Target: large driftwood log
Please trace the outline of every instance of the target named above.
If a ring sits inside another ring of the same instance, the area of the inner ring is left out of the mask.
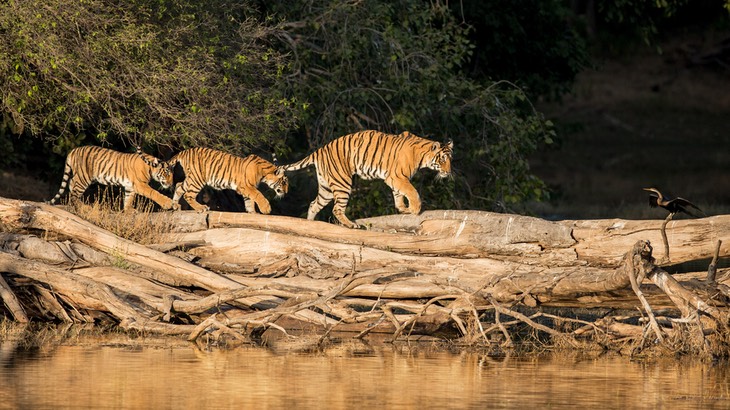
[[[120,258],[160,273],[160,277],[163,281],[177,285],[198,286],[213,291],[221,291],[241,287],[235,281],[183,261],[177,258],[117,236],[94,225],[74,215],[49,205],[8,200],[0,200],[0,224],[10,228],[32,228],[50,231],[68,236],[109,254],[116,258]],[[261,298],[251,298],[237,301],[243,304],[251,305],[261,302]]]
[[[66,235],[111,255],[121,255],[129,261],[146,267],[164,272],[174,272],[175,277],[182,279],[186,284],[199,286],[212,289],[223,289],[237,287],[236,283],[190,264],[182,263],[179,259],[119,237],[92,224],[74,215],[45,204],[40,204],[3,200],[0,204],[0,224],[10,228],[32,228],[50,231]]]
[[[176,212],[174,218],[181,228],[178,232],[196,232],[214,228],[247,228],[268,232],[277,232],[292,235],[409,254],[452,256],[460,258],[486,257],[547,265],[559,264],[565,266],[583,265],[617,267],[627,249],[640,239],[655,244],[662,244],[660,230],[663,220],[626,220],[616,219],[604,220],[548,221],[532,217],[477,211],[426,211],[419,215],[393,215],[357,220],[358,224],[368,227],[370,231],[348,230],[336,225],[287,217],[241,213],[210,212],[205,214],[190,212]],[[730,214],[698,219],[673,220],[667,227],[673,264],[712,257],[717,240],[730,235]],[[730,244],[723,244],[720,253],[721,258],[730,255]]]
[[[357,221],[360,225],[370,226],[371,231],[351,230],[327,223],[283,217],[233,213],[177,213],[177,219],[187,221],[184,226],[208,226],[207,230],[173,233],[165,237],[167,247],[177,243],[205,243],[188,251],[199,258],[197,264],[221,272],[261,276],[285,275],[289,283],[297,283],[292,277],[305,276],[322,280],[342,277],[350,272],[379,269],[400,275],[398,290],[407,283],[412,285],[408,292],[415,297],[432,297],[448,292],[448,284],[456,280],[463,289],[472,290],[486,287],[495,300],[505,302],[535,299],[545,305],[565,306],[567,301],[582,301],[610,307],[628,307],[622,298],[613,304],[603,296],[591,296],[597,292],[620,291],[629,287],[629,278],[617,271],[624,254],[639,240],[660,241],[661,220],[631,221],[620,220],[551,222],[536,218],[471,211],[429,211],[419,215],[394,215]],[[730,216],[717,216],[698,220],[675,221],[670,227],[673,263],[712,258],[717,239],[730,234]],[[361,286],[358,295],[372,297],[390,286]],[[726,257],[730,249],[722,246],[718,255]],[[666,297],[661,307],[673,306]],[[394,298],[404,294],[389,293]]]
[[[619,338],[645,339],[644,327],[633,324],[641,313],[606,315],[605,309],[643,310],[658,341],[679,333],[669,328],[673,320],[704,317],[703,330],[724,328],[727,320],[727,273],[720,267],[709,281],[676,280],[653,263],[651,242],[660,243],[660,221],[547,221],[536,218],[471,211],[432,211],[417,215],[394,215],[357,221],[370,230],[353,230],[326,223],[295,218],[234,213],[169,212],[150,214],[118,213],[112,217],[146,219],[169,230],[155,246],[144,246],[121,238],[57,207],[0,198],[0,261],[0,272],[9,280],[2,300],[28,301],[22,278],[33,280],[38,300],[59,320],[97,317],[100,311],[127,328],[173,334],[187,334],[192,340],[207,332],[239,339],[250,336],[255,329],[273,329],[285,334],[303,326],[322,329],[327,336],[333,330],[355,332],[360,338],[372,332],[389,332],[395,337],[411,334],[451,335],[469,343],[488,342],[495,333],[511,344],[510,328],[523,324],[575,346],[576,340],[590,334]],[[729,249],[718,242],[730,233],[730,215],[674,222],[667,227],[673,263],[727,256]],[[603,308],[603,317],[595,323],[581,319],[555,316],[543,309],[550,308]],[[53,232],[60,241],[42,239],[26,232]],[[544,323],[573,323],[574,330],[565,332]]]

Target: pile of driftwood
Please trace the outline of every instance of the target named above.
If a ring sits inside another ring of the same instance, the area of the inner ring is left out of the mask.
[[[293,340],[304,335],[317,335],[320,341],[335,334],[361,338],[380,336],[395,341],[425,335],[468,345],[514,345],[527,334],[546,342],[578,347],[598,343],[604,346],[666,346],[672,351],[687,350],[689,337],[696,341],[691,348],[727,355],[728,271],[717,267],[717,260],[728,255],[730,248],[722,239],[730,234],[730,216],[674,221],[666,226],[671,253],[668,264],[657,266],[652,255],[652,244],[661,244],[660,220],[594,220],[553,222],[531,217],[472,211],[428,211],[418,215],[395,215],[359,220],[368,230],[353,230],[323,222],[246,213],[194,212],[123,213],[123,217],[144,218],[164,231],[158,244],[145,246],[119,237],[61,208],[43,204],[0,198],[0,296],[6,307],[0,313],[21,321],[114,322],[124,329],[178,335],[197,341],[202,335],[229,340]]]

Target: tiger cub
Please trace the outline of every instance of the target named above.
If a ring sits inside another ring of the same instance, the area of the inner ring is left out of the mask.
[[[124,187],[124,209],[130,209],[137,194],[147,197],[165,209],[177,209],[177,204],[151,187],[149,183],[152,178],[158,181],[163,188],[167,189],[172,186],[173,176],[171,169],[155,157],[147,154],[133,153],[124,153],[96,146],[85,146],[72,149],[67,156],[61,186],[56,196],[48,202],[53,205],[59,200],[69,185],[69,200],[78,200],[88,187],[94,182],[101,184],[120,186]]]
[[[319,211],[334,199],[333,214],[344,226],[358,229],[358,225],[349,220],[345,213],[351,191],[353,174],[365,179],[383,179],[392,190],[396,208],[401,213],[420,214],[421,202],[418,193],[410,182],[410,178],[421,168],[428,168],[438,171],[438,177],[450,176],[453,142],[442,145],[438,142],[431,141],[406,132],[396,135],[387,134],[376,131],[364,131],[337,138],[298,162],[289,165],[281,166],[287,171],[295,171],[315,164],[319,186],[318,195],[310,205],[307,218],[313,220]],[[407,207],[404,199],[408,200]]]
[[[167,162],[171,169],[180,165],[185,175],[184,181],[176,184],[173,202],[177,203],[181,197],[194,209],[201,212],[209,210],[208,206],[200,204],[196,198],[201,189],[206,185],[218,190],[231,189],[243,196],[246,210],[250,213],[255,213],[254,202],[262,214],[268,214],[272,211],[269,202],[257,188],[262,181],[276,192],[277,198],[284,196],[288,190],[288,179],[285,175],[284,171],[275,165],[255,155],[250,155],[244,158],[239,157],[220,151],[207,148],[197,147],[185,150],[177,154]]]

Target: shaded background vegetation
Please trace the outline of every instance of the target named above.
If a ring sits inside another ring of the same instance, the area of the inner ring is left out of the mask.
[[[407,130],[431,139],[455,141],[454,179],[436,183],[428,171],[420,172],[415,182],[428,208],[457,208],[528,212],[554,217],[614,216],[621,207],[643,197],[633,192],[647,184],[666,184],[721,205],[726,199],[711,181],[722,181],[727,158],[716,153],[730,148],[725,126],[730,107],[719,98],[687,100],[687,91],[701,75],[710,94],[727,83],[730,28],[727,0],[605,1],[530,0],[386,1],[252,1],[248,2],[164,0],[105,1],[31,0],[0,4],[0,89],[2,93],[2,123],[0,127],[0,167],[13,171],[12,180],[25,173],[46,181],[30,199],[47,199],[57,187],[65,154],[76,145],[99,144],[127,151],[137,143],[163,157],[190,146],[210,146],[241,155],[253,152],[269,157],[274,151],[283,162],[294,161],[337,136],[369,128],[395,133]],[[389,191],[379,182],[358,182],[349,213],[354,218],[395,212]],[[315,194],[316,184],[311,172],[293,175],[290,197],[275,205],[275,212],[301,216]],[[702,183],[677,177],[665,164],[683,164],[682,150],[671,149],[694,139],[691,166],[703,170]],[[643,78],[616,81],[616,77],[649,62],[653,71]],[[615,91],[622,84],[634,87],[625,95]]]

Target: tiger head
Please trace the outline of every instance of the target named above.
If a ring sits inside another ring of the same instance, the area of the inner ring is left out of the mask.
[[[443,178],[449,176],[451,173],[451,162],[453,150],[453,141],[449,140],[447,144],[443,145],[441,143],[437,142],[432,143],[430,149],[425,155],[424,160],[425,167],[438,171],[437,178]]]
[[[166,163],[151,155],[142,152],[138,146],[137,149],[137,155],[143,160],[146,165],[150,167],[150,176],[160,184],[163,189],[169,189],[173,184],[173,169]]]
[[[289,182],[287,176],[285,175],[284,168],[277,166],[275,171],[271,173],[266,174],[263,178],[263,182],[276,192],[276,197],[279,198],[283,197],[288,191]]]
[[[156,180],[160,184],[163,189],[168,189],[174,185],[173,178],[173,170],[166,162],[162,162],[155,158],[154,161],[156,164],[152,165],[152,178]]]

